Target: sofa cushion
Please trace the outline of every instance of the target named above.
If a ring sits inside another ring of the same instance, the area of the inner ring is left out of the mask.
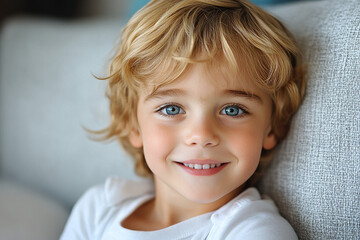
[[[87,188],[104,180],[110,175],[117,175],[127,178],[133,178],[132,162],[116,142],[108,144],[90,140],[84,127],[94,130],[104,128],[109,121],[108,104],[105,95],[106,82],[98,80],[92,75],[104,76],[105,69],[116,39],[124,23],[116,19],[106,20],[96,19],[90,20],[64,21],[30,17],[18,17],[5,22],[0,41],[0,131],[0,169],[2,177],[20,182],[26,182],[29,187],[50,193],[70,207]]]
[[[0,239],[13,240],[23,239],[32,240],[41,240],[58,239],[64,226],[69,213],[69,211],[63,206],[49,198],[39,193],[33,192],[24,187],[7,181],[1,180],[0,185]]]
[[[294,118],[291,130],[286,140],[280,145],[277,153],[261,184],[262,191],[268,193],[277,203],[282,213],[291,223],[301,239],[355,239],[359,238],[360,220],[360,156],[359,152],[360,142],[360,99],[359,95],[360,85],[360,2],[356,0],[349,0],[343,1],[331,0],[296,4],[271,8],[270,10],[284,22],[294,34],[303,51],[308,68],[308,87],[305,100],[299,111]]]

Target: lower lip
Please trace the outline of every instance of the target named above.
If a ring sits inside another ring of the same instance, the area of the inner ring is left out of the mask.
[[[192,175],[201,176],[209,176],[214,175],[218,173],[224,169],[227,165],[229,163],[222,164],[221,166],[213,168],[205,169],[195,169],[188,167],[187,167],[180,163],[176,163],[183,169],[187,172]]]

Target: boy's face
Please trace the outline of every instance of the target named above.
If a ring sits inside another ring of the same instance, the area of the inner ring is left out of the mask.
[[[153,93],[149,88],[140,93],[137,115],[139,129],[133,131],[130,136],[131,143],[136,147],[143,147],[145,158],[149,167],[154,175],[157,191],[198,203],[210,203],[224,199],[230,199],[239,193],[239,189],[252,175],[258,166],[262,149],[272,149],[276,144],[275,136],[271,133],[271,121],[272,103],[270,97],[248,80],[244,73],[231,78],[221,71],[221,63],[210,66],[206,64],[196,63],[176,81],[160,88]]]

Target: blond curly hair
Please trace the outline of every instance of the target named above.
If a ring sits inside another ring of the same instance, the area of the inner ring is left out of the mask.
[[[102,134],[102,139],[108,139],[117,138],[124,148],[134,157],[136,173],[142,176],[152,175],[146,163],[142,148],[134,148],[129,141],[129,133],[138,126],[136,117],[139,89],[150,86],[157,88],[176,80],[192,63],[217,60],[218,56],[223,56],[231,70],[236,71],[239,65],[240,59],[257,85],[270,94],[273,103],[272,130],[278,142],[284,139],[288,131],[292,116],[297,110],[304,96],[306,83],[304,76],[304,69],[300,52],[293,38],[287,29],[275,18],[258,7],[244,0],[153,0],[144,7],[133,16],[123,30],[119,44],[111,63],[109,76],[102,79],[107,79],[109,84],[107,95],[110,101],[111,122],[107,128],[95,133]],[[258,170],[265,164],[272,151],[263,150]]]

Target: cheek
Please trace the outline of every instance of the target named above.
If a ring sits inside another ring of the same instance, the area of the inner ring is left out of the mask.
[[[229,131],[227,144],[231,149],[234,155],[238,156],[240,160],[241,159],[246,160],[247,163],[257,163],[259,162],[262,149],[263,134],[259,133],[257,128],[248,127],[244,127],[235,131]]]
[[[144,122],[146,123],[141,127],[142,131],[143,146],[145,158],[150,166],[152,162],[166,159],[166,157],[172,149],[174,145],[175,140],[174,135],[175,137],[174,131],[168,128],[154,122],[146,121]],[[149,127],[143,126],[145,125]]]

